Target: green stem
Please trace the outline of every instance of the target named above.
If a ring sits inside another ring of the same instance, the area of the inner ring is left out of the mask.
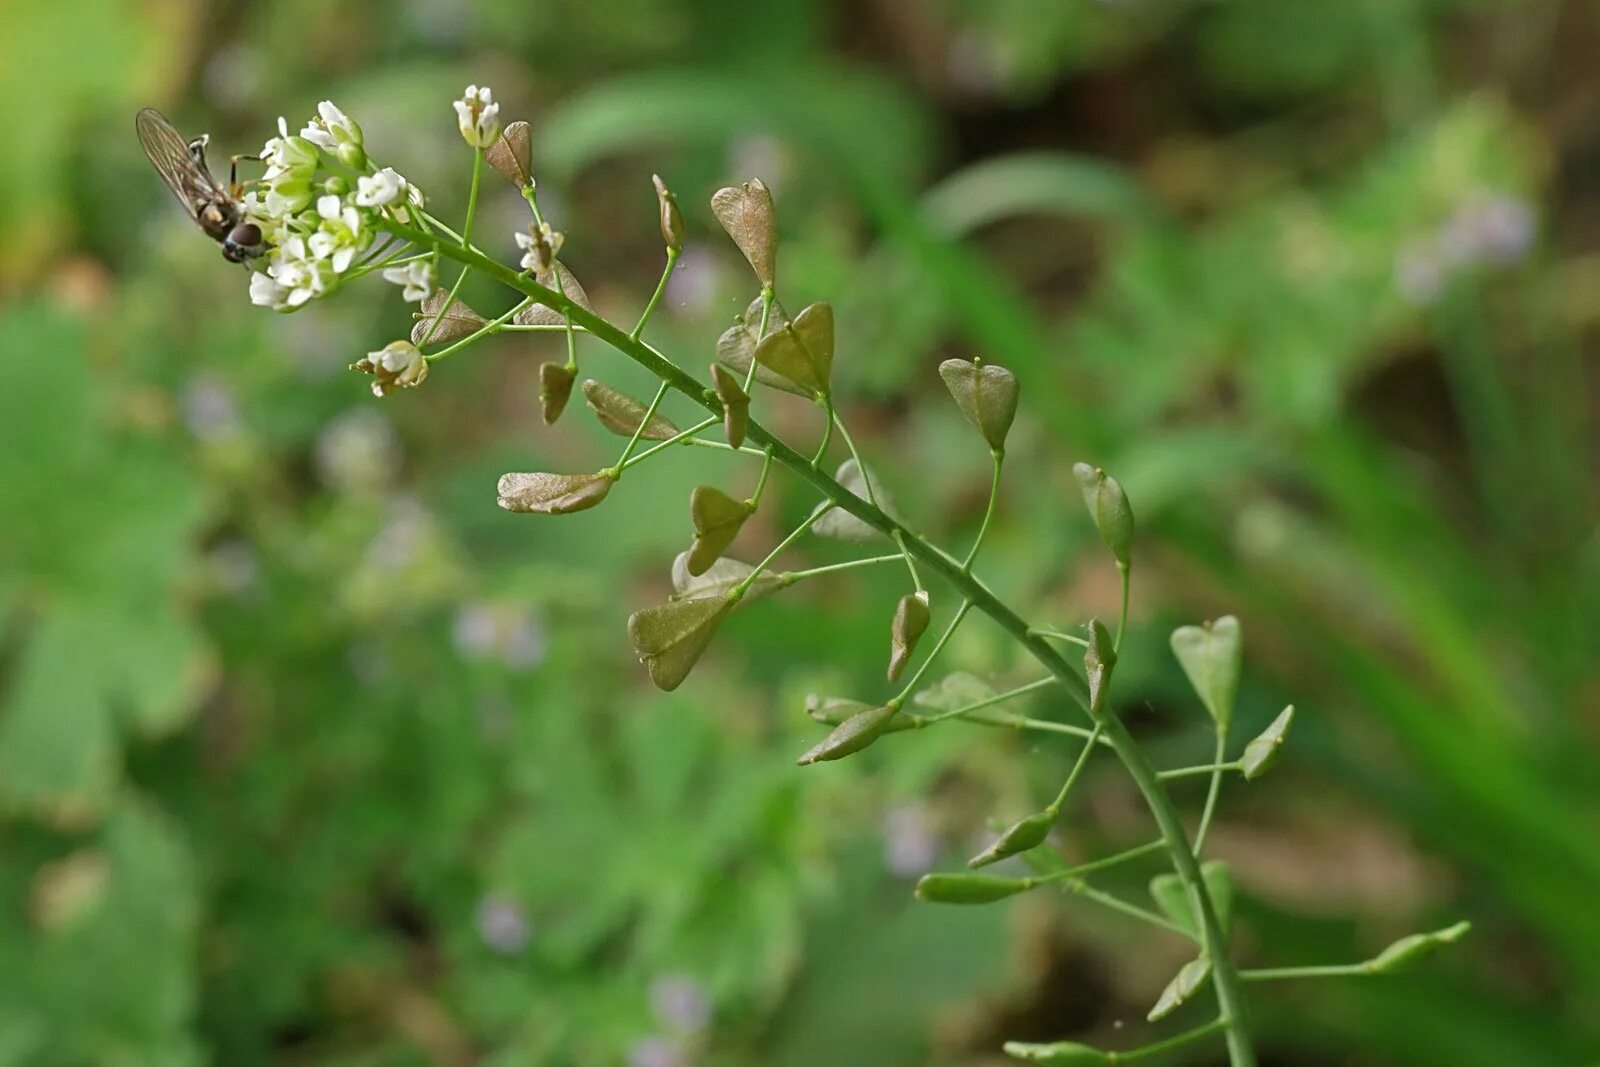
[[[560,323],[542,323],[538,324],[507,324],[500,327],[496,332],[528,332],[532,333],[547,332],[568,332],[568,326]],[[579,333],[587,333],[582,327],[573,327],[572,332]]]
[[[961,567],[963,573],[968,574],[989,529],[997,504],[1004,454],[1002,450],[996,449],[992,451],[993,464],[990,492],[983,519],[975,539]]]
[[[681,444],[741,453],[761,457],[765,455],[763,450],[748,446],[742,446],[736,449],[724,441],[697,437],[689,437],[677,442]]]
[[[845,443],[850,454],[862,476],[868,500],[874,507],[879,506],[874,487],[855,443],[844,421],[832,403],[830,398],[827,405],[828,411]],[[916,591],[923,591],[922,583],[910,554],[906,551],[901,537],[896,536],[895,540],[900,547]]]
[[[1119,560],[1116,565],[1120,573],[1120,603],[1118,624],[1113,644],[1113,651],[1120,651],[1120,647],[1125,630],[1127,621],[1129,604],[1131,564],[1125,564]]]
[[[677,249],[668,248],[666,254],[666,265],[654,291],[629,337],[635,340],[640,337],[648,321],[661,299],[680,253]]]
[[[971,712],[999,704],[1023,695],[1056,685],[1058,681],[1053,675],[1006,691],[989,696],[969,704],[932,715],[922,717],[923,725],[930,725],[950,719],[961,717]],[[1095,734],[1090,731],[1084,731],[1093,738]]]
[[[869,557],[796,571],[782,573],[778,576],[784,584],[788,585],[803,579],[856,568],[888,562],[896,562],[902,558],[898,553],[873,557]]]
[[[1194,933],[1154,912],[1124,900],[1114,895],[1095,888],[1075,877],[1061,879],[1059,883],[1065,891],[1089,899],[1128,916],[1175,933],[1190,941],[1195,939]],[[1054,874],[1041,877],[1055,879]]]
[[[643,461],[673,445],[694,443],[693,435],[701,432],[718,421],[717,417],[712,417],[681,431],[676,434],[633,456],[619,469],[618,473]]]
[[[757,345],[765,337],[770,313],[774,300],[774,289],[770,286],[764,286],[760,292],[761,306],[761,314],[757,334]],[[743,390],[746,394],[750,394],[756,373],[757,363],[752,349],[751,361],[746,373]]]
[[[971,598],[963,601],[928,655],[921,663],[901,692],[890,700],[889,703],[899,709],[914,691],[922,678],[937,659],[973,605]],[[930,723],[943,718],[955,717],[959,713],[969,712],[977,707],[999,702],[997,699],[990,699],[970,707],[928,718]]]
[[[831,441],[835,421],[833,415],[831,397],[825,395],[822,399],[821,403],[826,413],[824,434],[816,452],[811,461],[812,467],[820,469],[820,465]],[[867,473],[863,467],[861,474],[864,483],[868,482]]]
[[[1129,1051],[1107,1053],[1112,1064],[1134,1061],[1174,1049],[1201,1039],[1222,1030],[1228,1026],[1226,1019],[1220,1018],[1169,1038]]]
[[[469,246],[475,217],[481,181],[484,153],[482,148],[475,148],[472,174],[467,207],[459,242],[462,246]]]
[[[1193,897],[1203,946],[1213,964],[1212,980],[1225,1026],[1231,1067],[1254,1067],[1255,1057],[1246,1029],[1239,977],[1228,955],[1215,908],[1201,875],[1198,861],[1178,813],[1148,757],[1119,718],[1103,710],[1090,711],[1086,683],[1046,639],[1031,632],[1027,621],[948,555],[842,485],[781,440],[757,420],[751,418],[746,435],[756,445],[771,448],[775,460],[837,507],[891,538],[903,536],[908,550],[918,561],[957,590],[1055,676],[1066,691],[1103,728],[1105,738],[1124,765],[1146,803],[1165,841],[1175,872]],[[413,229],[393,224],[395,232],[420,244],[437,244],[442,254],[477,269],[522,294],[563,310],[598,339],[630,359],[712,414],[712,422],[721,418],[721,405],[700,381],[643,341],[629,338],[625,332],[595,314],[470,247],[452,246]]]
[[[508,320],[530,303],[525,299],[497,318],[487,322],[471,334],[438,351],[423,357],[430,363],[436,362],[466,347],[485,336],[496,332]],[[442,310],[428,336],[432,334],[443,317]],[[423,344],[427,343],[428,337],[425,335]],[[448,300],[445,307],[449,307]]]
[[[1309,978],[1369,976],[1374,973],[1371,968],[1371,960],[1360,963],[1339,965],[1322,965],[1242,970],[1237,973],[1241,979],[1247,981],[1269,981]]]
[[[758,506],[767,484],[772,464],[772,454],[770,449],[765,451],[763,462],[756,486],[750,497],[746,502],[748,508],[753,514]]]
[[[1088,640],[1079,636],[1047,628],[1031,628],[1030,633],[1038,636],[1066,641],[1082,647],[1087,648],[1091,645]]]
[[[1204,774],[1218,774],[1229,771],[1237,771],[1241,769],[1241,764],[1237,761],[1226,763],[1214,763],[1180,768],[1160,771],[1158,776],[1163,781]]]
[[[643,416],[630,437],[620,457],[613,468],[619,473],[624,469],[630,456],[637,445],[641,435],[653,416],[668,391],[667,383],[662,382]]]
[[[1096,725],[1089,740],[1083,747],[1069,774],[1053,802],[1046,808],[1053,816],[1058,816],[1070,792],[1087,766],[1090,755],[1094,750],[1102,732],[1101,727]]]
[[[730,595],[736,599],[743,596],[746,589],[769,567],[776,557],[807,532],[811,527],[828,509],[820,505],[794,530],[773,548],[766,557],[757,564],[748,575],[730,590]]]
[[[1225,764],[1227,728],[1219,725],[1216,732],[1215,757],[1207,797],[1194,844],[1194,851],[1197,856],[1202,854],[1204,844],[1216,807],[1220,792],[1221,778]]]

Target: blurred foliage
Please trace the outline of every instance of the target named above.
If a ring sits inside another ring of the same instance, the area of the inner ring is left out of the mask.
[[[1059,781],[1071,752],[959,727],[893,737],[858,760],[800,771],[806,692],[872,693],[904,575],[880,568],[805,584],[744,611],[683,690],[663,698],[630,660],[621,620],[663,595],[697,481],[748,486],[755,473],[724,457],[666,455],[591,513],[542,522],[497,511],[493,479],[504,469],[595,469],[616,445],[578,408],[553,432],[538,425],[536,365],[557,339],[494,339],[409,394],[377,403],[344,364],[408,330],[405,306],[383,285],[283,318],[247,306],[244,280],[176,212],[135,147],[130,114],[154,103],[226,157],[331,96],[361,121],[373,150],[456,211],[467,182],[447,101],[476,81],[534,124],[534,167],[574,268],[601,309],[628,320],[660,270],[650,172],[679,191],[692,239],[651,335],[693,370],[752,295],[737,252],[714,239],[708,191],[759,174],[777,193],[785,302],[836,302],[840,385],[863,446],[911,521],[960,544],[980,518],[988,464],[932,373],[941,357],[982,352],[1022,380],[1006,518],[985,550],[984,578],[1043,621],[1067,625],[1114,607],[1116,593],[1069,470],[1082,457],[1115,472],[1140,514],[1135,617],[1118,683],[1121,711],[1164,760],[1193,763],[1203,730],[1164,637],[1178,623],[1232,611],[1247,642],[1238,734],[1249,737],[1292,699],[1297,731],[1271,777],[1229,789],[1213,841],[1238,874],[1240,947],[1261,962],[1358,959],[1404,931],[1466,916],[1479,932],[1427,973],[1371,983],[1253,989],[1263,1044],[1281,1064],[1580,1065],[1599,1058],[1600,550],[1596,544],[1594,70],[1600,16],[1577,0],[1022,0],[524,3],[27,0],[5,6],[0,46],[0,427],[0,1065],[993,1063],[1000,1038],[1125,1042],[1181,957],[1164,939],[1042,894],[955,915],[912,905],[908,878],[966,854],[988,819],[1032,811]],[[1123,783],[1091,769],[1067,839],[1073,854],[1144,840]],[[1014,652],[978,624],[952,643],[951,667],[1026,681]],[[808,504],[780,479],[735,553],[761,552]],[[479,226],[509,256],[519,205],[496,188]],[[644,377],[586,349],[585,372],[639,395]],[[813,426],[779,399],[773,419],[801,437]],[[837,562],[839,546],[806,545],[796,559]],[[468,285],[481,311],[504,298]]]

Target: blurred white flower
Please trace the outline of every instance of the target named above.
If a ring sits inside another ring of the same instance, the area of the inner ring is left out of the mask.
[[[681,1033],[691,1034],[703,1031],[709,1024],[711,1017],[711,1004],[704,986],[692,977],[684,974],[672,974],[661,977],[650,985],[649,994],[651,1009],[657,1020],[664,1028]]]
[[[900,877],[916,877],[926,873],[934,866],[939,857],[940,841],[927,810],[922,805],[900,805],[887,810],[883,823],[885,865],[891,874]]]
[[[241,421],[235,397],[225,383],[209,375],[192,378],[184,388],[181,405],[184,423],[192,435],[202,441],[211,442],[235,436],[240,431]]]
[[[435,270],[432,259],[424,259],[398,266],[386,268],[381,273],[382,279],[403,287],[403,298],[407,301],[421,302],[434,290]]]
[[[627,1063],[628,1067],[689,1067],[690,1062],[687,1056],[676,1044],[662,1037],[648,1037],[637,1042],[629,1049]]]
[[[317,438],[314,451],[315,466],[320,480],[328,488],[339,491],[368,491],[389,486],[398,475],[403,455],[399,436],[390,420],[371,404],[354,408],[330,422]]]
[[[454,623],[453,638],[458,654],[470,661],[498,660],[507,667],[519,671],[531,670],[543,662],[547,643],[544,629],[530,613],[511,605],[480,602],[464,605],[458,611]]]
[[[492,145],[501,132],[498,117],[499,105],[492,101],[491,88],[468,85],[462,99],[453,102],[461,134],[468,144],[476,148],[486,148]]]
[[[525,949],[531,937],[531,928],[525,912],[516,901],[502,894],[490,894],[481,899],[475,911],[475,922],[480,938],[490,950],[502,955],[518,955]]]

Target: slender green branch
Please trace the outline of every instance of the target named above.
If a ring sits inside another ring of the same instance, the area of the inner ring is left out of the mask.
[[[949,719],[958,718],[978,710],[1000,704],[1023,695],[1056,685],[1058,680],[1052,675],[1006,691],[989,696],[963,706],[936,714],[922,717],[924,725],[932,725]],[[1086,731],[1093,737],[1098,736],[1091,731]],[[954,632],[953,627],[945,633]]]
[[[1218,725],[1216,733],[1215,757],[1207,796],[1200,823],[1195,837],[1194,848],[1196,855],[1202,854],[1204,844],[1216,807],[1220,792],[1221,778],[1225,764],[1227,730],[1226,726]]]
[[[972,545],[961,566],[963,573],[969,574],[973,563],[986,536],[996,509],[1004,457],[1003,450],[995,449],[992,453],[993,464],[990,491],[982,522]]]
[[[819,467],[830,445],[835,422],[831,398],[826,396],[820,401],[825,411],[825,429],[820,443],[811,461],[812,467]],[[868,480],[864,469],[861,473],[864,484]]]
[[[620,469],[618,473],[642,462],[654,455],[673,445],[694,443],[693,436],[703,431],[718,421],[717,417],[710,417],[685,429],[645,450],[631,457]]]
[[[769,284],[761,289],[760,297],[761,301],[761,313],[757,333],[757,344],[765,338],[771,309],[775,298],[773,289]],[[748,395],[752,388],[758,365],[752,349],[751,359],[743,385],[743,391]]]
[[[1031,628],[1030,633],[1037,636],[1066,641],[1085,648],[1089,648],[1089,641],[1081,636],[1045,628]]]
[[[539,323],[537,324],[506,324],[499,327],[496,332],[527,332],[532,333],[567,332],[567,325],[560,323]],[[585,333],[588,332],[581,327],[573,326],[572,333]]]
[[[746,503],[752,513],[757,509],[767,484],[772,464],[772,454],[770,448],[764,452],[763,462],[756,486]]]
[[[1108,1054],[1112,1063],[1131,1062],[1174,1049],[1194,1042],[1223,1030],[1228,1024],[1226,1019],[1220,1017],[1207,1023],[1169,1038],[1132,1050]]]
[[[913,693],[923,677],[940,655],[974,604],[971,599],[965,599],[961,604],[926,658],[922,661],[905,686],[889,703],[897,708],[902,706],[907,698]],[[930,717],[929,722],[938,721],[939,718],[954,717],[957,713],[951,712],[937,717]],[[973,708],[958,709],[962,712],[973,710]],[[999,701],[991,700],[987,703],[994,703]]]
[[[1371,960],[1360,963],[1337,965],[1321,965],[1241,970],[1237,973],[1241,979],[1247,981],[1269,981],[1312,978],[1370,976],[1374,974]]]
[[[1237,761],[1225,763],[1213,763],[1166,770],[1160,771],[1158,777],[1164,781],[1180,778],[1205,774],[1219,774],[1224,772],[1241,770],[1241,764]]]
[[[612,468],[620,473],[625,467],[640,438],[668,391],[668,386],[664,381],[659,387],[643,416],[631,435],[620,457]]]
[[[861,475],[869,503],[876,507],[880,507],[871,478],[847,426],[830,399],[827,405],[828,411]],[[909,553],[905,549],[902,536],[897,535],[895,539],[901,550],[912,579],[914,589],[920,592],[924,589],[914,563]]]
[[[1064,689],[1097,722],[1142,795],[1164,839],[1175,871],[1195,901],[1202,946],[1213,963],[1212,981],[1224,1021],[1231,1067],[1254,1067],[1255,1057],[1246,1029],[1238,974],[1227,954],[1216,910],[1202,879],[1197,858],[1177,812],[1148,757],[1116,715],[1090,710],[1086,683],[1046,639],[1031,632],[1028,622],[947,554],[843,486],[773,434],[759,420],[751,419],[746,434],[753,444],[771,448],[775,460],[842,510],[891,538],[903,535],[907,549],[930,571],[948,583],[1012,637],[1057,678]],[[721,406],[700,381],[643,341],[634,339],[608,321],[472,248],[446,244],[423,232],[393,223],[394,232],[422,244],[436,244],[442,254],[481,271],[526,296],[570,313],[574,321],[712,414],[714,421],[721,417]]]
[[[1131,564],[1125,564],[1119,559],[1116,564],[1120,575],[1120,602],[1118,623],[1113,644],[1113,649],[1119,651],[1126,626],[1128,614],[1130,589]]]
[[[1065,891],[1095,902],[1143,922],[1165,929],[1191,941],[1196,940],[1193,932],[1154,912],[1109,893],[1095,888],[1076,877],[1062,878],[1059,883]],[[1041,877],[1055,879],[1054,874]]]
[[[1083,773],[1102,733],[1102,728],[1097,724],[1093,729],[1090,737],[1080,753],[1056,797],[1046,809],[1054,816],[1058,815],[1072,789]]]
[[[471,181],[467,207],[459,242],[463,247],[470,246],[472,232],[478,201],[484,157],[483,148],[475,148]]]
[[[666,264],[655,289],[630,335],[631,338],[636,340],[641,336],[646,325],[661,299],[680,254],[679,249],[668,247],[666,254]]]
[[[734,448],[724,441],[699,437],[689,436],[677,441],[678,444],[701,447],[746,454],[761,457],[765,455],[764,450],[748,446]]]
[[[839,563],[783,573],[778,576],[785,586],[804,579],[866,566],[890,562],[897,562],[902,558],[898,553],[858,559]]]
[[[729,592],[734,598],[741,597],[748,588],[771,564],[787,548],[810,530],[826,511],[826,507],[820,506],[812,510],[810,515],[775,547]]]
[[[436,352],[423,357],[430,363],[437,362],[470,345],[485,336],[496,332],[508,320],[529,304],[529,300],[525,299],[495,319],[487,322],[472,333]],[[442,310],[429,332],[430,337],[444,315]],[[425,336],[424,343],[428,340]]]

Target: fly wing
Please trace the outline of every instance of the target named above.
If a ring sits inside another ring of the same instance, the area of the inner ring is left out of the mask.
[[[136,115],[136,129],[141,144],[153,167],[192,217],[196,217],[204,206],[222,194],[214,179],[200,165],[186,143],[165,117],[152,108],[143,108]]]

